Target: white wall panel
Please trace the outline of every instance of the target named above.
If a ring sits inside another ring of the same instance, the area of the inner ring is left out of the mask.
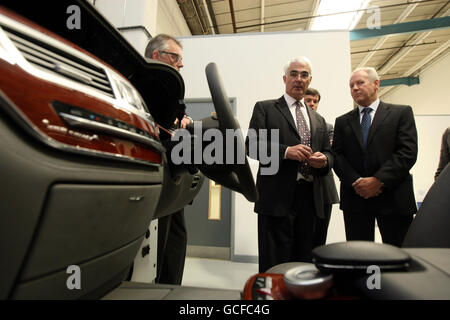
[[[144,26],[148,32],[152,36],[162,33],[166,33],[175,36],[185,36],[191,34],[180,10],[176,0],[96,0],[95,6],[116,28]],[[145,49],[148,43],[149,39],[146,33],[143,30],[137,29],[135,30],[123,30],[122,34],[128,42],[130,42],[133,46],[141,55],[145,55]]]
[[[446,128],[450,126],[450,92],[449,88],[450,80],[450,54],[447,54],[421,73],[419,77],[421,81],[419,85],[410,86],[403,85],[387,93],[382,99],[387,102],[411,105],[414,111],[418,135],[418,158],[416,163],[412,170],[414,181],[414,187],[417,201],[421,202],[434,181],[434,175],[438,165],[441,139],[443,133]]]
[[[126,14],[126,4],[127,0],[96,0],[95,5],[96,9],[101,12],[104,17],[112,24],[117,28],[124,26],[124,22]]]

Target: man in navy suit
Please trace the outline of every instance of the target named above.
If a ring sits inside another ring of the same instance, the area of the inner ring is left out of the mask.
[[[279,170],[274,174],[264,174],[264,164],[260,162],[256,184],[259,196],[254,209],[258,216],[258,239],[259,271],[264,272],[277,264],[296,261],[310,262],[316,217],[324,217],[322,181],[319,177],[325,176],[333,165],[333,160],[325,120],[319,114],[305,106],[303,98],[312,78],[311,64],[307,58],[302,57],[291,60],[284,68],[285,94],[277,99],[256,102],[248,129],[253,129],[260,135],[247,137],[247,145],[250,149],[256,146],[266,148],[273,154],[279,154]],[[275,129],[278,133],[278,138],[275,142],[268,138]],[[262,134],[263,130],[268,130],[266,135]]]
[[[340,207],[343,211],[346,235],[347,240],[374,240],[374,225],[376,220],[384,243],[401,246],[407,231],[417,210],[413,190],[412,177],[409,172],[417,158],[417,131],[411,106],[389,104],[378,100],[378,93],[380,82],[378,75],[374,68],[358,68],[351,74],[350,85],[351,94],[358,107],[336,119],[334,128],[333,149],[335,160],[334,170],[341,182],[340,195]]]

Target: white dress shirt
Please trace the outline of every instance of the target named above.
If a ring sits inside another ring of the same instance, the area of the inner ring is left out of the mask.
[[[380,99],[378,97],[369,107],[373,110],[368,114],[370,115],[371,123],[372,123],[376,112],[378,107],[380,103]],[[360,123],[362,122],[362,118],[364,113],[361,111],[366,107],[359,106],[358,104],[358,108],[360,113]]]

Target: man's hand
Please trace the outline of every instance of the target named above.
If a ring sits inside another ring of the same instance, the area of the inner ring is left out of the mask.
[[[308,146],[301,144],[299,144],[294,146],[288,147],[286,154],[286,158],[292,160],[303,161],[309,159],[312,154],[312,149]]]
[[[185,115],[182,120],[181,123],[181,128],[185,129],[187,125],[191,123],[190,117],[189,119],[186,115]]]
[[[184,116],[181,122],[180,128],[181,128],[185,129],[187,125],[191,123],[191,122],[190,118],[185,115]],[[179,121],[177,117],[174,122],[174,125],[177,126]]]
[[[320,152],[316,152],[310,156],[307,160],[307,163],[312,167],[317,169],[322,168],[326,165],[327,161],[327,157],[323,154]]]
[[[352,185],[355,190],[357,194],[365,199],[368,199],[377,196],[382,193],[382,187],[383,185],[379,179],[375,177],[367,177],[363,178],[360,178],[353,183]]]

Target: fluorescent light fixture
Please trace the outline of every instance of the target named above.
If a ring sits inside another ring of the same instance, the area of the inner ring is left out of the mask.
[[[311,30],[352,30],[359,21],[364,12],[365,11],[356,11],[366,9],[371,0],[347,0],[343,1],[331,0],[321,0],[316,14],[317,16],[324,15],[326,16],[314,18],[312,25]]]

